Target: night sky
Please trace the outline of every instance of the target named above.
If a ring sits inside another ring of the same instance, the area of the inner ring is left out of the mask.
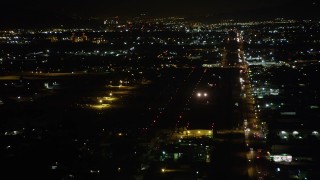
[[[256,17],[261,18],[286,17],[300,17],[313,18],[318,16],[320,9],[319,2],[312,0],[295,1],[289,0],[76,0],[54,0],[48,1],[42,0],[24,0],[26,1],[13,0],[6,2],[6,5],[1,7],[0,17],[0,21],[19,21],[43,19],[59,16],[60,17],[102,17],[102,18],[110,16],[135,16],[142,13],[146,13],[151,16],[170,16],[174,15],[183,16],[203,16],[210,15],[215,16],[218,18],[247,18]]]

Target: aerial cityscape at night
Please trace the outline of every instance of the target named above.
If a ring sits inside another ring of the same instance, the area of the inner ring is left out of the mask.
[[[135,180],[147,180],[168,179],[172,180],[251,179],[320,179],[320,145],[320,34],[319,3],[307,0],[300,4],[284,0],[281,4],[273,0],[259,4],[246,0],[241,3],[233,0],[210,2],[206,0],[190,3],[177,0],[170,3],[166,0],[153,4],[146,0],[100,3],[95,0],[91,2],[94,6],[86,7],[88,2],[79,0],[76,4],[57,0],[57,4],[19,2],[8,2],[7,9],[0,14],[8,14],[0,27],[0,160],[2,170],[1,179],[90,179]],[[205,3],[215,8],[207,7]]]

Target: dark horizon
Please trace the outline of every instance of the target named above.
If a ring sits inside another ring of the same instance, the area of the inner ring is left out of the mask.
[[[149,2],[145,0],[131,1],[127,0],[119,2],[115,1],[110,2],[108,1],[102,2],[95,0],[90,1],[82,0],[76,2],[72,1],[65,2],[60,0],[56,0],[54,3],[44,2],[38,0],[31,2],[20,2],[15,0],[9,2],[6,6],[2,7],[0,20],[3,27],[19,27],[45,25],[70,24],[75,23],[80,20],[86,20],[94,18],[101,19],[114,16],[125,17],[135,17],[142,13],[146,13],[151,17],[167,17],[172,16],[195,17],[210,17],[210,20],[220,20],[225,19],[248,20],[273,19],[278,17],[289,18],[312,19],[316,19],[320,16],[319,3],[308,0],[301,2],[292,2],[285,0],[280,2],[275,0],[258,2],[250,0],[241,1],[229,0],[212,2],[208,0],[200,0],[195,3],[189,1],[185,2],[178,0],[171,2],[168,0],[157,2]]]

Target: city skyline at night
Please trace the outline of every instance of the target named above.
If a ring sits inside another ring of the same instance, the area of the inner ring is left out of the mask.
[[[0,179],[38,179],[59,180],[63,179],[96,180],[104,179],[117,180],[185,180],[238,179],[245,180],[320,179],[320,85],[320,28],[319,3],[311,0],[293,2],[288,0],[278,1],[229,0],[221,1],[200,0],[196,1],[168,0],[158,1],[136,0],[110,1],[86,0],[72,1],[22,1],[12,0],[1,7],[0,18],[0,164],[3,169]]]

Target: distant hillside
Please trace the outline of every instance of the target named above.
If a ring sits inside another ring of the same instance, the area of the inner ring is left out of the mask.
[[[206,15],[196,16],[192,16],[187,19],[196,21],[200,21],[204,22],[213,23],[228,19],[233,19],[242,21],[255,20],[271,20],[276,18],[280,18],[295,19],[299,20],[307,19],[320,20],[320,3],[313,4],[309,3],[303,4],[292,2],[291,4],[273,7],[247,10],[238,11],[230,12],[211,13]]]
[[[46,6],[42,6],[36,3],[30,5],[26,1],[25,4],[16,4],[12,3],[11,6],[2,7],[0,11],[0,28],[30,28],[37,27],[37,28],[57,26],[63,25],[65,27],[86,27],[91,26],[96,27],[102,25],[103,19],[102,17],[106,17],[109,11],[106,11],[103,7],[90,8],[95,10],[95,12],[83,10],[83,8],[71,8],[66,5],[66,8],[56,5],[52,7],[50,5]],[[218,22],[225,19],[246,20],[255,20],[272,19],[281,17],[285,18],[302,19],[319,19],[320,15],[320,2],[310,0],[298,1],[285,1],[279,0],[279,5],[266,6],[258,8],[234,8],[223,6],[228,11],[216,9],[219,7],[209,7],[211,6],[200,8],[204,4],[196,4],[198,8],[193,8],[196,10],[192,13],[187,11],[191,8],[189,6],[185,7],[186,11],[180,12],[185,9],[179,6],[179,9],[173,10],[162,8],[148,13],[153,16],[170,16],[174,15],[181,16],[189,16],[190,20],[209,22]],[[115,10],[119,16],[127,16],[129,12],[125,12],[125,8],[119,10]],[[93,16],[101,18],[89,18]],[[129,4],[123,3],[127,6]]]
[[[84,27],[97,26],[103,22],[99,20],[87,17],[83,18],[75,15],[74,16],[66,15],[48,11],[38,10],[29,11],[28,9],[21,9],[13,13],[4,12],[0,12],[0,28],[38,28],[55,27],[63,25],[63,27]]]

